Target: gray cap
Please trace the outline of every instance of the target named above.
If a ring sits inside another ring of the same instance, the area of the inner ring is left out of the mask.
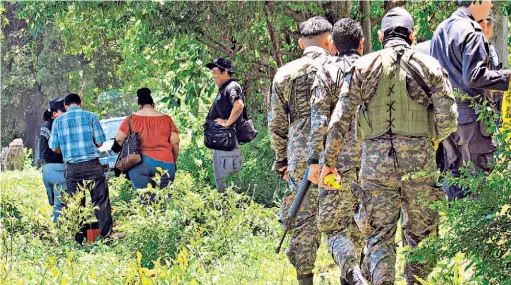
[[[319,35],[327,32],[331,33],[332,31],[332,25],[326,18],[317,16],[312,18],[311,18],[306,21],[301,23],[299,27],[300,33],[302,37],[310,37]]]
[[[414,22],[412,17],[408,11],[400,7],[397,7],[392,9],[386,14],[382,20],[381,30],[385,31],[391,29],[399,27],[406,28],[410,31],[412,31],[414,27]]]

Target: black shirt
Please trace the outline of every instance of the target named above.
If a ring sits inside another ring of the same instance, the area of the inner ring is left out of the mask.
[[[53,120],[49,120],[51,121],[46,121],[41,127],[40,131],[39,144],[40,153],[41,157],[44,161],[44,164],[53,163],[63,163],[63,158],[62,154],[59,154],[54,152],[49,148],[48,143],[51,133],[53,122]]]
[[[234,102],[238,100],[243,100],[242,89],[239,83],[235,79],[231,79],[224,83],[219,89],[219,91],[213,103],[206,119],[209,120],[223,119],[228,120],[232,111]],[[241,115],[235,123],[238,124],[242,117]]]

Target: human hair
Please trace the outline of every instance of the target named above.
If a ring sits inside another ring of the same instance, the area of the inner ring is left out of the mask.
[[[473,3],[476,1],[472,0],[458,0],[458,7],[468,7]]]
[[[53,111],[49,110],[45,110],[42,117],[44,121],[50,121],[52,119]]]
[[[72,93],[68,95],[67,95],[64,100],[64,104],[67,106],[70,106],[72,104],[76,104],[78,105],[82,103],[80,96],[76,94]]]
[[[147,105],[153,105],[154,103],[153,99],[151,95],[151,90],[148,88],[141,88],[137,90],[138,104],[138,105],[142,106]]]
[[[360,42],[364,36],[362,28],[360,24],[356,21],[352,19],[348,18],[343,18],[336,22],[333,28],[332,38],[335,46],[339,52],[354,50],[358,50]]]
[[[311,38],[315,37],[324,33],[331,33],[332,31],[332,26],[331,24],[326,18],[317,16],[311,18],[306,21],[301,23],[299,27],[300,33],[302,37],[306,37]]]
[[[223,73],[226,71],[227,71],[228,75],[233,76],[234,73],[231,71],[225,69],[221,67],[217,67],[220,72]]]

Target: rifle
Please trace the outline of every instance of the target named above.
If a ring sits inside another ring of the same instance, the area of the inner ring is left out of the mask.
[[[301,206],[302,202],[310,187],[311,183],[308,178],[309,169],[308,168],[300,184],[295,197],[292,204],[289,212],[284,222],[285,230],[283,235],[278,246],[275,250],[276,253],[279,254],[281,248],[284,240],[288,232],[292,227],[297,214]]]

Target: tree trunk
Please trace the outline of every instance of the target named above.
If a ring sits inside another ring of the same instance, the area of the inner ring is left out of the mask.
[[[363,30],[363,33],[365,38],[364,47],[364,53],[367,54],[371,52],[372,52],[371,28],[370,9],[370,0],[360,0],[360,11],[362,15],[361,25]]]
[[[498,6],[499,3],[497,2],[494,8],[494,10],[496,21],[494,28],[494,34],[490,41],[495,47],[498,53],[500,61],[503,63],[503,67],[508,66],[508,51],[507,47],[508,43],[508,37],[507,37],[509,29],[508,24],[508,16],[502,13]]]
[[[384,6],[385,14],[389,12],[392,9],[399,6],[403,6],[409,1],[403,0],[385,0],[384,2]]]
[[[327,2],[326,4],[322,5],[322,7],[324,11],[324,17],[330,21],[333,24],[338,20],[342,18],[348,18],[350,15],[351,8],[353,4],[353,0],[348,0],[350,1],[337,1]]]

